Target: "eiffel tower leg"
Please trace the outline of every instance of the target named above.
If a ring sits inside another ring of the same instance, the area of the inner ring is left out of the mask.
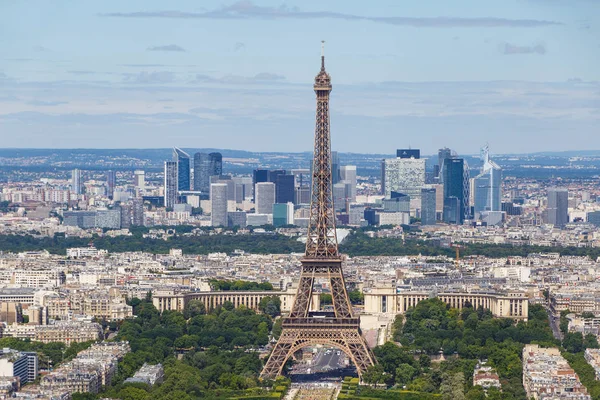
[[[345,340],[347,351],[345,351],[350,357],[357,369],[359,377],[361,377],[368,367],[374,365],[375,359],[367,345],[366,342],[358,330],[356,331],[345,332],[342,334]]]
[[[260,377],[266,379],[274,379],[281,374],[284,366],[288,358],[294,353],[291,351],[296,341],[296,333],[292,331],[287,331],[284,329],[261,373]]]

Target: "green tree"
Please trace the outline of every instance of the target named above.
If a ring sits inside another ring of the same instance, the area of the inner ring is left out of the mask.
[[[402,314],[398,314],[395,318],[392,327],[392,337],[394,341],[398,342],[401,340],[402,336],[403,324],[404,318]]]
[[[274,318],[275,317],[280,315],[281,311],[281,299],[277,296],[266,296],[261,299],[259,303],[259,310],[268,315]]]
[[[142,389],[136,387],[128,386],[120,390],[118,394],[119,399],[124,400],[145,400],[149,398],[148,392]]]
[[[428,355],[424,354],[421,354],[419,357],[419,366],[420,364],[421,368],[426,369],[430,367],[431,365],[431,359]]]
[[[466,396],[465,396],[467,400],[486,400],[487,396],[484,390],[481,386],[474,386],[467,392]]]
[[[368,367],[362,376],[363,381],[368,384],[372,385],[373,387],[380,384],[384,384],[386,381],[386,373],[381,365],[374,365]]]
[[[198,315],[206,314],[206,308],[204,304],[201,300],[190,300],[184,307],[183,315],[185,319],[189,319],[194,317]]]
[[[589,333],[584,337],[584,346],[587,350],[587,348],[596,349],[600,348],[600,345],[597,339],[596,335]]]
[[[584,350],[583,336],[581,332],[574,332],[576,333],[569,332],[564,336],[563,343],[563,347],[568,351],[572,353],[578,353]]]
[[[464,375],[461,371],[460,373],[448,373],[443,376],[441,385],[440,390],[443,400],[465,400],[464,389]]]
[[[360,305],[364,304],[364,295],[361,291],[357,290],[352,290],[354,291],[349,291],[348,294],[350,302],[354,305]]]
[[[320,296],[320,304],[323,305],[329,305],[333,304],[332,295],[327,293],[321,293]]]
[[[405,385],[409,383],[417,373],[417,369],[409,364],[403,363],[398,366],[395,371],[395,382],[400,385]]]

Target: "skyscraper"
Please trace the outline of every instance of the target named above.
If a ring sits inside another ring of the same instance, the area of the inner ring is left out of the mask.
[[[430,187],[425,187],[421,189],[421,225],[425,226],[428,225],[436,225],[436,188]]]
[[[290,202],[281,204],[277,203],[273,205],[273,226],[278,227],[286,225],[290,225],[294,223],[294,207],[293,203]]]
[[[257,169],[253,171],[253,184],[255,185],[256,183],[265,182],[269,182],[269,170],[265,169]]]
[[[178,171],[177,162],[171,161],[166,161],[164,165],[164,207],[172,209],[175,204],[176,204],[177,200]]]
[[[198,191],[208,193],[210,189],[210,175],[211,177],[210,168],[211,164],[209,155],[206,153],[201,153],[199,152],[194,154],[194,182],[193,180],[194,191]]]
[[[337,212],[346,208],[346,202],[348,197],[347,194],[347,188],[346,183],[342,182],[337,182],[339,183],[333,184],[333,202],[334,208]]]
[[[351,202],[355,202],[357,193],[357,170],[355,165],[340,166],[340,176],[341,180],[347,182],[350,186],[350,190],[348,194],[348,197]]]
[[[114,195],[114,192],[116,184],[116,172],[114,171],[107,171],[106,175],[107,183],[107,197],[112,200]]]
[[[294,203],[295,197],[295,193],[294,188],[295,179],[294,175],[283,174],[279,174],[275,176],[276,194],[276,203],[285,204],[289,202]]]
[[[134,185],[137,193],[143,192],[145,189],[145,171],[141,170],[136,170],[134,173]]]
[[[209,154],[210,166],[209,170],[211,174],[211,176],[214,175],[222,175],[223,173],[222,158],[222,154],[218,152],[211,152]]]
[[[311,191],[310,187],[306,186],[304,187],[297,187],[295,190],[295,204],[310,204],[311,200]]]
[[[340,178],[340,163],[338,153],[337,151],[332,151],[331,154],[331,159],[332,183],[335,184],[339,182]]]
[[[468,171],[465,167],[465,161],[461,158],[448,158],[443,161],[442,175],[444,188],[444,210],[443,212],[444,222],[452,224],[462,224],[468,214],[468,201],[469,197],[468,192],[469,187],[468,182]]]
[[[227,184],[223,183],[212,183],[210,186],[211,212],[211,225],[214,227],[221,226],[226,227],[228,226],[227,199]]]
[[[452,158],[452,150],[446,147],[438,150],[438,164],[441,172],[442,167],[446,159]]]
[[[419,199],[421,194],[421,189],[425,183],[425,159],[407,158],[384,159],[384,179],[385,197],[390,198],[391,191],[399,192],[408,195],[413,199]]]
[[[232,177],[232,180],[235,184],[235,199],[237,203],[241,203],[248,197],[253,193],[252,184],[252,177]]]
[[[71,179],[71,191],[74,193],[78,195],[83,193],[83,184],[81,174],[81,170],[77,169],[73,169],[75,170],[72,170]]]
[[[556,227],[562,227],[568,223],[568,190],[565,188],[560,188],[554,187],[547,190],[547,213],[548,223],[552,224]]]
[[[481,172],[478,176],[474,178],[474,208],[475,216],[484,211],[501,211],[501,202],[502,196],[501,192],[502,174],[502,169],[495,163],[489,159],[489,149],[487,145],[482,149],[482,158],[483,164]]]
[[[419,159],[420,157],[420,150],[418,149],[397,149],[396,156],[398,158],[412,158]]]
[[[190,176],[190,158],[188,154],[178,148],[173,148],[173,161],[177,163],[177,191],[188,191],[191,189],[190,186],[191,181]]]
[[[260,182],[255,185],[255,212],[259,214],[271,214],[273,210],[273,204],[275,204],[275,199],[276,195],[275,188],[275,184],[271,182]]]
[[[143,200],[140,198],[134,198],[132,201],[132,224],[136,226],[144,226],[145,224],[144,211],[144,207]]]
[[[223,174],[222,163],[222,157],[221,153],[215,152],[208,154],[199,152],[194,154],[194,183],[193,185],[194,191],[199,191],[208,194],[210,189],[210,177],[215,176],[219,176]]]

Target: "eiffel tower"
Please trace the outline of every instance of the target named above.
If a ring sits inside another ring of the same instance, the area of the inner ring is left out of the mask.
[[[325,70],[324,48],[322,44],[321,69],[315,78],[314,89],[317,101],[315,139],[312,174],[312,185],[310,215],[305,254],[301,262],[301,275],[295,299],[289,316],[283,319],[281,335],[261,373],[261,378],[274,378],[282,373],[285,364],[290,357],[299,350],[308,346],[321,345],[335,347],[344,352],[357,368],[359,376],[370,366],[374,364],[374,358],[360,332],[360,318],[354,316],[345,285],[342,267],[342,258],[338,251],[335,223],[335,210],[333,205],[330,124],[329,117],[329,96],[332,88],[330,75]],[[328,279],[330,283],[334,312],[328,315],[316,317],[309,313],[314,285],[316,279]]]

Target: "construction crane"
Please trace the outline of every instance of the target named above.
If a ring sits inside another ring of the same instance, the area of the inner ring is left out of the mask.
[[[455,265],[458,270],[460,268],[459,264],[460,258],[460,249],[465,248],[465,246],[458,244],[453,244],[455,243],[451,244],[451,247],[455,249],[456,256],[455,261]]]

